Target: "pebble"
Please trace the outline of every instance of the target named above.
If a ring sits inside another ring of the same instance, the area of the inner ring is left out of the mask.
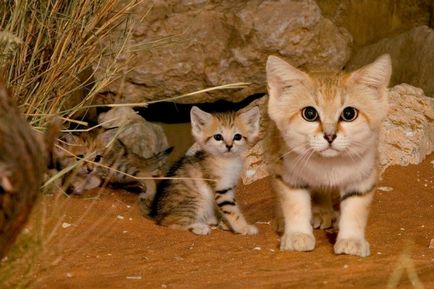
[[[68,272],[67,274],[66,272],[66,277],[69,278],[73,277],[73,274]]]
[[[123,220],[125,218],[123,216],[119,215],[117,215],[117,217],[118,219]]]
[[[381,186],[377,188],[378,191],[389,192],[393,191],[393,188],[389,186]]]
[[[257,251],[261,250],[261,247],[256,247],[252,249],[255,250],[259,250]]]
[[[431,239],[429,246],[430,249],[434,249],[434,239]]]
[[[72,226],[72,224],[64,222],[62,224],[62,228],[67,228],[71,226]]]
[[[126,279],[131,280],[141,280],[142,278],[142,276],[127,276]]]
[[[350,266],[346,264],[342,267],[345,269],[346,269]]]

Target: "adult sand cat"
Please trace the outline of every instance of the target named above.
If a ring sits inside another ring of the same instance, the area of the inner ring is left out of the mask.
[[[284,222],[284,233],[281,239],[281,250],[300,251],[314,250],[315,244],[311,223],[312,213],[311,203],[312,191],[322,195],[321,199],[326,201],[318,206],[328,205],[329,192],[335,191],[339,192],[340,206],[339,230],[334,248],[334,253],[366,256],[370,254],[369,244],[365,238],[365,228],[367,221],[369,208],[378,174],[377,162],[378,156],[377,147],[381,123],[387,112],[388,105],[386,91],[391,74],[391,61],[389,55],[383,55],[374,62],[351,73],[316,73],[308,74],[297,69],[277,57],[269,56],[267,63],[267,78],[269,94],[268,113],[272,121],[268,138],[268,154],[273,187],[279,198],[280,208]]]
[[[200,149],[192,155],[186,155],[171,168],[167,176],[172,178],[163,181],[158,186],[157,193],[153,202],[150,214],[158,224],[178,229],[189,230],[196,234],[205,235],[211,233],[210,225],[217,225],[218,219],[222,221],[221,225],[237,233],[253,235],[257,233],[257,228],[247,223],[236,202],[234,194],[235,187],[239,180],[243,164],[242,153],[246,151],[257,137],[259,132],[259,108],[255,107],[245,112],[231,112],[210,114],[196,107],[192,107],[191,114],[192,133]],[[146,202],[146,198],[140,200],[142,204]],[[147,207],[142,205],[146,212]]]

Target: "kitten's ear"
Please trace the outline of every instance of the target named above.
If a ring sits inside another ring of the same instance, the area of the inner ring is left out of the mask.
[[[310,78],[307,74],[296,68],[291,65],[285,61],[275,56],[269,56],[267,60],[266,67],[266,72],[268,87],[269,94],[271,98],[276,98],[280,97],[283,93],[284,89],[290,87],[299,83],[309,82]]]
[[[378,90],[385,89],[389,84],[390,79],[392,71],[391,59],[389,54],[384,54],[376,59],[374,62],[367,65],[351,73],[348,80],[350,85],[359,84],[374,88]]]
[[[198,134],[202,131],[203,127],[207,125],[211,120],[212,119],[212,115],[211,114],[204,111],[195,106],[193,106],[190,112],[190,114],[192,129],[194,135]]]
[[[258,136],[259,132],[260,124],[260,111],[258,107],[256,106],[249,110],[240,114],[239,117],[242,122],[246,125],[249,131],[249,137],[250,139],[254,139]]]

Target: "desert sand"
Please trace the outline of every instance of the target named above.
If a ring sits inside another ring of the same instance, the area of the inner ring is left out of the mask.
[[[367,258],[334,255],[332,250],[334,237],[321,230],[315,231],[317,242],[314,252],[279,252],[279,238],[270,225],[273,215],[274,202],[268,178],[239,188],[238,195],[243,211],[250,222],[256,223],[261,233],[255,236],[244,236],[214,229],[209,236],[196,236],[189,232],[177,231],[155,225],[152,221],[141,216],[136,204],[137,195],[127,191],[103,190],[90,192],[83,196],[71,197],[56,195],[43,197],[39,208],[43,208],[46,215],[54,216],[55,222],[46,224],[46,236],[51,236],[34,265],[31,283],[31,288],[94,288],[298,288],[386,288],[390,278],[394,278],[401,288],[414,288],[408,277],[408,270],[404,268],[399,280],[400,256],[409,259],[409,267],[417,272],[417,277],[411,277],[413,281],[420,282],[427,288],[434,288],[434,248],[428,248],[434,236],[434,154],[418,166],[390,167],[383,177],[373,203],[367,233],[367,237],[371,244],[372,255]],[[30,235],[35,228],[30,225],[26,232]]]

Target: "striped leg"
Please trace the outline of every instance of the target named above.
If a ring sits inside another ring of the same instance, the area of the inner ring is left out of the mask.
[[[373,190],[371,190],[363,193],[359,192],[347,192],[342,194],[341,198],[340,209],[341,211],[339,223],[339,231],[336,242],[334,246],[334,250],[336,254],[347,254],[365,257],[370,255],[370,247],[365,238],[365,229],[368,219],[369,207],[374,195]]]
[[[215,199],[217,207],[221,214],[226,224],[236,233],[247,235],[254,235],[258,233],[258,229],[253,225],[249,225],[242,214],[235,200],[234,195],[234,188],[227,188],[229,189],[216,190],[215,195]]]
[[[284,233],[281,239],[280,250],[299,251],[310,251],[314,249],[315,245],[315,240],[312,227],[310,223],[311,217],[311,201],[309,192],[305,189],[297,189],[291,188],[279,178],[273,178],[272,182],[274,190],[278,195],[284,222]]]

